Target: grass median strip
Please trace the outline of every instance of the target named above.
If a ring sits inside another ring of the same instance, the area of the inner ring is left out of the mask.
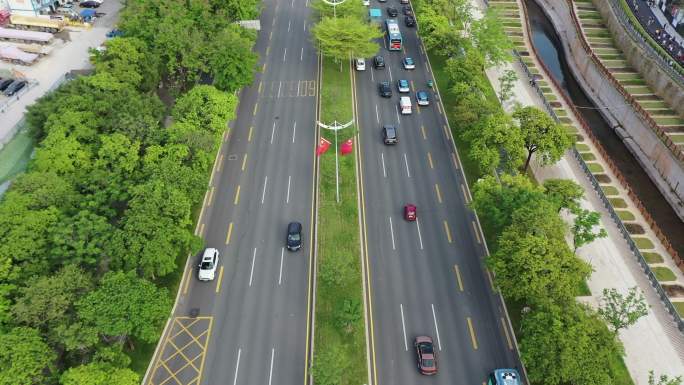
[[[321,135],[332,143],[331,148],[320,157],[317,274],[313,374],[316,383],[325,383],[326,379],[333,378],[342,384],[363,384],[368,382],[367,373],[363,307],[362,275],[359,254],[359,237],[355,159],[352,154],[339,157],[340,203],[336,199],[335,155],[334,133],[322,128]],[[324,60],[322,71],[320,121],[325,124],[331,124],[336,120],[340,125],[350,121],[353,115],[350,72],[347,65]],[[338,144],[352,137],[357,130],[353,125],[338,132]]]

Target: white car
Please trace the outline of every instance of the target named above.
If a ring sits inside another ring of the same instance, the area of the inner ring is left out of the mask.
[[[405,57],[402,62],[404,69],[409,70],[415,69],[415,64],[414,60],[410,57]]]
[[[219,253],[217,249],[213,248],[207,248],[204,252],[201,261],[199,265],[198,278],[201,281],[210,281],[214,279],[216,270],[218,263]]]
[[[410,88],[408,80],[402,79],[401,79],[397,81],[397,84],[398,92],[402,93],[406,93],[410,92]]]
[[[357,71],[365,71],[366,67],[365,59],[361,58],[356,58],[355,61],[355,67]]]
[[[363,0],[363,5],[366,6],[370,6],[370,0]]]

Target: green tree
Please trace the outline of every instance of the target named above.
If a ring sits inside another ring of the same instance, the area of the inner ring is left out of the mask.
[[[352,17],[362,21],[364,21],[368,11],[361,1],[346,1],[334,7],[321,0],[312,0],[310,7],[316,10],[320,18],[347,17]]]
[[[529,380],[533,383],[542,383],[548,385],[570,384],[581,385],[610,385],[614,383],[610,371],[610,362],[614,356],[622,354],[622,347],[600,318],[584,305],[571,302],[562,307],[552,305],[536,309],[524,315],[521,324],[521,339],[520,343],[521,357],[527,369]]]
[[[572,139],[562,126],[554,121],[543,111],[535,107],[529,106],[520,108],[513,113],[513,117],[518,120],[525,142],[525,147],[529,153],[523,170],[527,170],[533,154],[538,153],[538,160],[541,165],[546,165],[553,164],[561,158],[564,152],[572,146]]]
[[[431,7],[421,7],[418,16],[420,23],[421,37],[427,50],[443,56],[450,56],[456,53],[461,45],[462,40],[461,33],[451,25],[447,16],[440,13]]]
[[[198,85],[182,96],[177,101],[172,112],[175,121],[192,123],[199,130],[206,130],[216,136],[222,134],[227,128],[228,122],[234,119],[237,105],[237,99],[234,95],[218,90],[214,87],[205,85]]]
[[[543,184],[547,197],[557,206],[559,213],[563,208],[567,209],[571,212],[576,212],[579,208],[579,202],[584,196],[584,191],[582,187],[572,180],[566,179],[546,179]]]
[[[98,288],[87,295],[77,302],[77,308],[78,314],[82,320],[96,328],[107,340],[113,337],[120,341],[125,341],[131,336],[149,343],[155,342],[159,337],[163,324],[169,313],[172,302],[166,289],[157,287],[147,280],[136,277],[134,273],[114,272],[109,272],[103,278]]]
[[[652,369],[649,373],[648,385],[682,385],[682,376],[679,376],[671,378],[667,375],[662,374],[658,377],[656,377]]]
[[[576,212],[576,216],[571,230],[573,235],[574,252],[576,252],[578,248],[590,243],[597,239],[606,237],[607,233],[605,229],[601,228],[597,232],[593,229],[600,224],[600,213],[582,209],[581,209]]]
[[[620,293],[614,288],[608,289],[604,289],[600,302],[598,313],[612,328],[616,336],[620,330],[628,327],[634,324],[642,317],[647,315],[649,307],[641,291],[636,286],[629,289],[628,293],[624,295]]]
[[[227,14],[229,21],[233,22],[234,21],[258,19],[260,8],[261,10],[261,3],[257,0],[211,0],[210,3],[215,13],[224,12]]]
[[[482,53],[486,59],[487,67],[500,65],[511,60],[511,51],[514,47],[504,28],[505,26],[503,21],[500,17],[497,9],[489,7],[483,17],[477,20],[473,21],[471,32],[475,44]]]
[[[108,73],[117,81],[128,86],[134,87],[144,92],[155,90],[159,82],[159,60],[150,50],[144,42],[138,38],[124,37],[108,40],[106,50],[93,56],[94,65],[97,73]]]
[[[362,21],[354,17],[348,16],[349,17],[328,18],[324,18],[312,28],[312,33],[322,54],[333,59],[338,62],[353,57],[369,57],[375,55],[379,49],[379,44],[373,40],[383,36],[383,33],[375,26]]]
[[[344,373],[347,368],[344,365],[346,361],[344,358],[343,352],[338,344],[330,344],[330,345],[319,348],[314,359],[312,369],[312,373],[314,380],[317,385],[343,385]]]
[[[504,71],[502,75],[498,79],[500,84],[499,91],[499,98],[502,103],[506,103],[513,95],[512,91],[514,87],[515,83],[518,79],[517,73],[513,70],[509,69],[509,70]]]
[[[0,385],[34,385],[46,383],[48,378],[55,372],[54,362],[57,356],[42,339],[37,330],[25,327],[17,327],[4,334],[0,334]]]
[[[476,182],[473,188],[473,200],[470,206],[476,210],[486,233],[499,234],[511,223],[514,211],[521,207],[537,205],[544,198],[542,189],[531,182],[527,177],[520,175],[505,175],[500,176],[500,182],[493,176],[489,175],[484,177]]]
[[[486,174],[497,168],[501,165],[504,170],[515,170],[521,165],[525,157],[524,150],[524,142],[516,126],[513,125],[509,116],[502,112],[492,115],[486,116],[470,129],[462,132],[462,138],[470,143],[470,148],[469,157],[477,163],[481,173]]]
[[[137,373],[127,368],[118,368],[107,364],[99,363],[92,363],[71,368],[64,372],[60,378],[60,385],[138,385],[141,381]]]
[[[231,25],[214,35],[211,41],[212,47],[209,62],[210,69],[213,79],[213,84],[219,89],[227,92],[232,93],[253,82],[255,70],[258,63],[258,55],[252,49],[255,40],[247,35],[238,25]]]

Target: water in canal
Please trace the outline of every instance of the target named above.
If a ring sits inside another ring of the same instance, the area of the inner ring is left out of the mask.
[[[620,170],[633,190],[679,254],[684,257],[684,225],[655,185],[615,132],[611,128],[578,84],[567,64],[559,37],[550,21],[539,6],[534,0],[525,0],[532,30],[533,43],[543,62],[550,70],[554,78],[563,87],[579,110],[583,117],[616,165]]]

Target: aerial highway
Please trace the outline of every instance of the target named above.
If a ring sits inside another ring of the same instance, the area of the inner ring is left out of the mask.
[[[371,304],[371,374],[375,384],[484,384],[493,368],[519,368],[512,334],[500,300],[483,265],[485,248],[476,218],[467,205],[470,198],[437,93],[426,84],[432,77],[425,53],[421,47],[415,29],[405,27],[401,13],[398,18],[403,40],[403,50],[388,51],[386,38],[381,42],[385,68],[376,69],[370,59],[364,71],[354,71],[356,116],[360,134],[364,236],[364,246],[368,262],[369,300]],[[438,374],[430,379],[418,373],[413,343],[416,336],[432,336],[437,354]],[[383,143],[382,125],[396,126],[398,143],[390,146]],[[401,115],[399,108],[399,96],[410,96],[412,103],[412,115]],[[417,221],[405,221],[403,209],[407,203],[417,205]],[[377,83],[388,80],[393,90],[392,98],[380,97]],[[420,90],[429,91],[430,106],[416,106],[416,92]],[[371,7],[381,8],[386,19],[388,5],[402,10],[398,0],[380,4],[373,0]],[[401,79],[409,80],[410,93],[399,93],[396,82]],[[415,63],[415,69],[405,70],[402,60],[409,56]]]
[[[308,337],[310,270],[312,251],[315,125],[318,61],[308,33],[309,21],[308,0],[264,0],[260,21],[261,27],[255,49],[260,55],[261,70],[252,86],[241,91],[237,117],[226,136],[213,171],[197,229],[208,247],[217,248],[220,254],[214,280],[202,282],[197,279],[199,256],[192,256],[185,271],[174,313],[166,329],[148,373],[147,384],[225,384],[304,384]],[[303,224],[303,247],[293,253],[285,248],[287,224],[293,221]]]

